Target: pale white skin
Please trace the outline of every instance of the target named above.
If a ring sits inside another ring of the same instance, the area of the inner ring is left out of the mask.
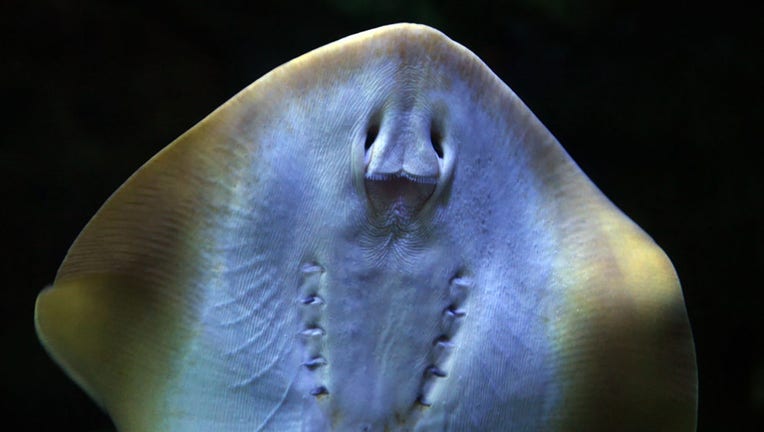
[[[696,368],[680,290],[671,265],[656,245],[602,196],[519,99],[470,52],[425,26],[395,25],[356,35],[301,57],[258,80],[146,164],[105,205],[72,247],[53,287],[38,299],[37,324],[41,339],[64,368],[111,414],[120,430],[237,431],[268,430],[470,430],[691,430],[694,424]],[[72,327],[91,329],[75,338]]]

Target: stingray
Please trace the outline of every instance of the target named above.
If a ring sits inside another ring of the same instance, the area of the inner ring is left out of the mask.
[[[108,199],[72,245],[52,285],[39,295],[34,316],[38,335],[51,356],[110,416],[120,431],[413,431],[694,430],[696,417],[697,379],[693,342],[679,282],[669,259],[654,242],[599,191],[528,108],[476,55],[430,27],[399,23],[347,37],[288,62],[254,82],[149,160]]]

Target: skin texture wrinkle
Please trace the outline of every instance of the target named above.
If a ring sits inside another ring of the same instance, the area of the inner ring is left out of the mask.
[[[34,316],[40,339],[56,361],[110,414],[120,431],[171,430],[184,431],[321,430],[359,431],[522,430],[694,430],[697,384],[693,342],[678,280],[661,248],[602,195],[516,95],[473,54],[431,27],[401,23],[354,35],[297,58],[260,78],[148,161],[100,209],[70,248],[53,285],[39,295]]]

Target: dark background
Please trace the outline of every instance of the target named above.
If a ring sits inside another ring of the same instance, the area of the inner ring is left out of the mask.
[[[2,406],[5,424],[21,425],[21,430],[98,430],[111,428],[107,419],[43,352],[33,331],[34,296],[51,281],[71,242],[104,200],[143,162],[234,94],[267,71],[307,51],[347,35],[384,24],[402,21],[429,23],[478,54],[526,102],[600,188],[666,250],[679,273],[696,341],[700,379],[699,431],[764,431],[764,360],[762,304],[763,251],[761,130],[762,112],[762,14],[740,1],[719,2],[713,8],[694,1],[519,0],[514,2],[391,0],[385,2],[328,0],[302,5],[291,2],[96,1],[4,1],[0,7],[2,124],[0,139],[2,266]]]

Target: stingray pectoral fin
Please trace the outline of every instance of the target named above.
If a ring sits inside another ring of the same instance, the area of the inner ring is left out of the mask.
[[[35,315],[36,327],[44,346],[78,384],[103,407],[104,407],[123,430],[149,430],[153,427],[149,413],[155,410],[157,405],[156,395],[161,393],[156,384],[163,381],[159,377],[173,374],[168,362],[176,340],[169,329],[167,311],[144,285],[137,281],[94,276],[60,282],[42,292],[37,299]]]
[[[563,248],[557,267],[567,288],[565,309],[559,332],[561,372],[564,398],[562,402],[564,424],[587,424],[587,430],[641,430],[674,431],[695,429],[697,396],[697,374],[692,336],[679,282],[671,263],[661,249],[640,229],[597,193],[585,199],[573,198],[578,216],[570,216],[560,230]]]
[[[205,235],[218,220],[215,216],[224,211],[222,201],[229,197],[229,184],[219,181],[221,171],[236,169],[238,163],[227,134],[227,113],[219,113],[210,116],[150,160],[113,194],[86,226],[70,249],[52,285],[38,296],[35,313],[36,328],[43,345],[68,374],[90,394],[108,413],[120,431],[167,430],[163,425],[172,415],[168,406],[178,392],[173,390],[179,374],[187,370],[183,363],[204,361],[189,352],[189,345],[196,335],[199,305],[206,286],[203,273],[215,267],[215,263],[204,261],[205,251],[217,246],[215,239]]]

